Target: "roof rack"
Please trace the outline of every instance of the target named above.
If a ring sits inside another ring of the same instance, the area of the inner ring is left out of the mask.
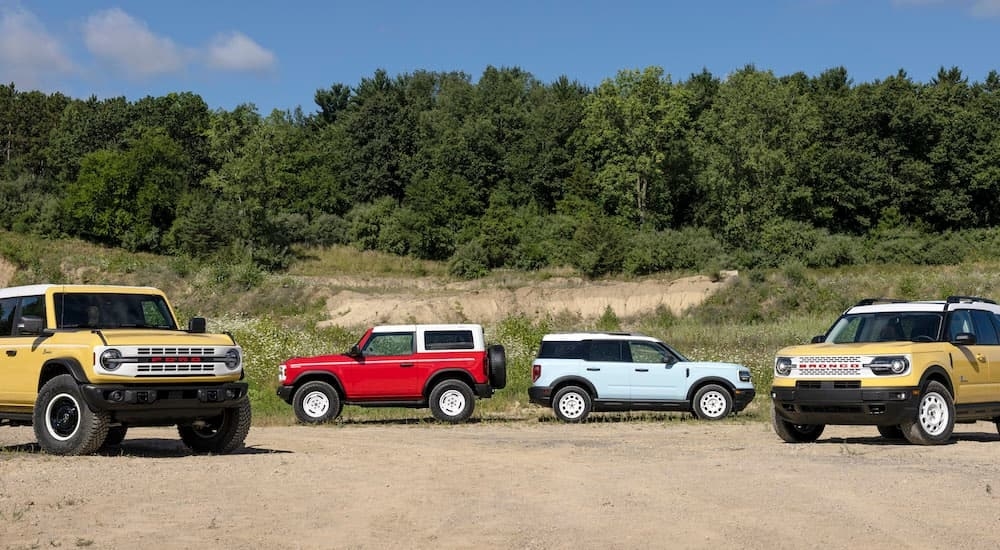
[[[855,306],[864,306],[882,303],[904,303],[908,301],[906,300],[890,298],[879,297],[877,298],[869,298],[863,299],[856,303]]]
[[[973,296],[954,295],[946,297],[946,302],[950,304],[966,302],[966,303],[979,302],[991,304],[996,304],[997,302],[993,300],[981,297]]]

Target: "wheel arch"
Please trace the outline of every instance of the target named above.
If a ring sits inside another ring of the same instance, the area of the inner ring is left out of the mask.
[[[437,372],[430,377],[425,383],[422,391],[422,395],[425,399],[429,399],[430,393],[436,385],[445,380],[453,379],[458,380],[468,385],[470,389],[475,389],[476,383],[473,377],[468,371],[461,369],[445,369]],[[475,396],[475,391],[472,392]]]
[[[70,357],[68,358],[55,358],[47,360],[43,365],[40,371],[36,391],[40,391],[43,386],[50,380],[62,374],[69,374],[79,383],[85,383],[90,382],[82,366],[76,359]]]
[[[710,376],[699,379],[689,387],[686,397],[687,402],[692,402],[696,393],[704,386],[712,384],[719,385],[726,389],[730,394],[731,400],[735,395],[735,388],[732,383],[724,378]]]
[[[298,391],[300,387],[309,382],[316,381],[320,381],[328,383],[332,386],[343,401],[346,397],[343,387],[339,379],[335,374],[325,371],[308,371],[299,375],[294,381],[292,395]]]
[[[592,399],[596,399],[598,396],[598,392],[592,383],[585,378],[579,376],[571,375],[558,378],[550,385],[551,389],[551,395],[553,396],[564,387],[571,385],[581,386],[589,393]]]
[[[936,381],[944,385],[953,398],[955,394],[954,387],[952,383],[951,378],[943,367],[935,365],[926,369],[921,377],[920,384],[921,389],[925,388],[929,382]]]

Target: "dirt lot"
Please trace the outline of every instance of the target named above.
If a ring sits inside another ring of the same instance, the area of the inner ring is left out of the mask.
[[[817,444],[782,445],[764,423],[673,421],[609,421],[570,426],[549,421],[489,421],[463,425],[370,423],[317,427],[254,427],[243,453],[227,456],[191,456],[175,439],[171,429],[135,429],[116,453],[85,457],[54,457],[38,453],[30,428],[0,428],[0,548],[196,548],[668,548],[736,547],[755,548],[997,548],[1000,542],[1000,439],[992,423],[959,426],[952,444],[936,447],[889,444],[877,438],[874,428],[831,427]]]

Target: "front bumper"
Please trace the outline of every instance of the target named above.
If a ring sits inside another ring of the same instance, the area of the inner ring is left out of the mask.
[[[236,407],[247,396],[248,384],[244,382],[231,382],[229,383],[186,385],[162,384],[127,385],[121,384],[85,384],[80,387],[84,398],[91,409],[107,411],[158,411],[181,410],[190,411],[202,409],[209,410]]]
[[[283,385],[278,387],[276,392],[279,397],[284,401],[289,404],[291,404],[291,400],[295,390],[294,386],[287,385]]]
[[[755,389],[735,389],[733,397],[734,400],[733,405],[733,412],[739,412],[743,410],[752,402],[756,395]]]
[[[919,403],[919,387],[912,386],[886,387],[867,387],[849,388],[837,387],[837,381],[824,381],[817,387],[804,388],[798,387],[772,387],[771,394],[776,414],[788,421],[797,424],[883,425],[898,425],[915,417]]]

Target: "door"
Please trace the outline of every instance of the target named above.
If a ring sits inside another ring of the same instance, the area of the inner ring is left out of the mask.
[[[20,298],[11,298],[0,300],[0,355],[0,381],[0,405],[7,407],[32,407],[36,398],[36,392],[43,356],[44,347],[39,345],[41,334],[29,333],[24,327],[24,317],[40,319],[43,324],[45,319],[44,296],[31,296]]]
[[[630,399],[629,386],[632,365],[626,359],[623,340],[594,340],[587,342],[588,349],[586,353],[587,360],[583,362],[585,371],[581,374],[593,384],[597,393],[597,399],[604,400],[622,401]]]
[[[421,384],[426,377],[418,370],[427,368],[416,359],[414,332],[393,332],[391,333],[373,333],[361,350],[362,359],[352,370],[355,396],[361,398],[390,399],[414,399],[420,397],[422,390]]]
[[[955,369],[956,393],[955,399],[958,404],[974,403],[990,401],[990,390],[989,357],[994,353],[996,346],[981,343],[978,338],[974,344],[968,345],[955,344],[956,337],[961,334],[969,334],[976,335],[976,327],[973,317],[974,310],[961,309],[950,312],[948,322],[948,338],[953,344],[955,349],[952,354]],[[984,332],[984,336],[989,337],[989,333]],[[997,338],[994,332],[993,339]]]
[[[631,356],[633,370],[631,380],[631,398],[635,401],[656,401],[673,400],[680,401],[686,398],[687,381],[686,370],[682,367],[677,366],[678,358],[665,348],[653,342],[643,341],[630,341],[628,345]]]

